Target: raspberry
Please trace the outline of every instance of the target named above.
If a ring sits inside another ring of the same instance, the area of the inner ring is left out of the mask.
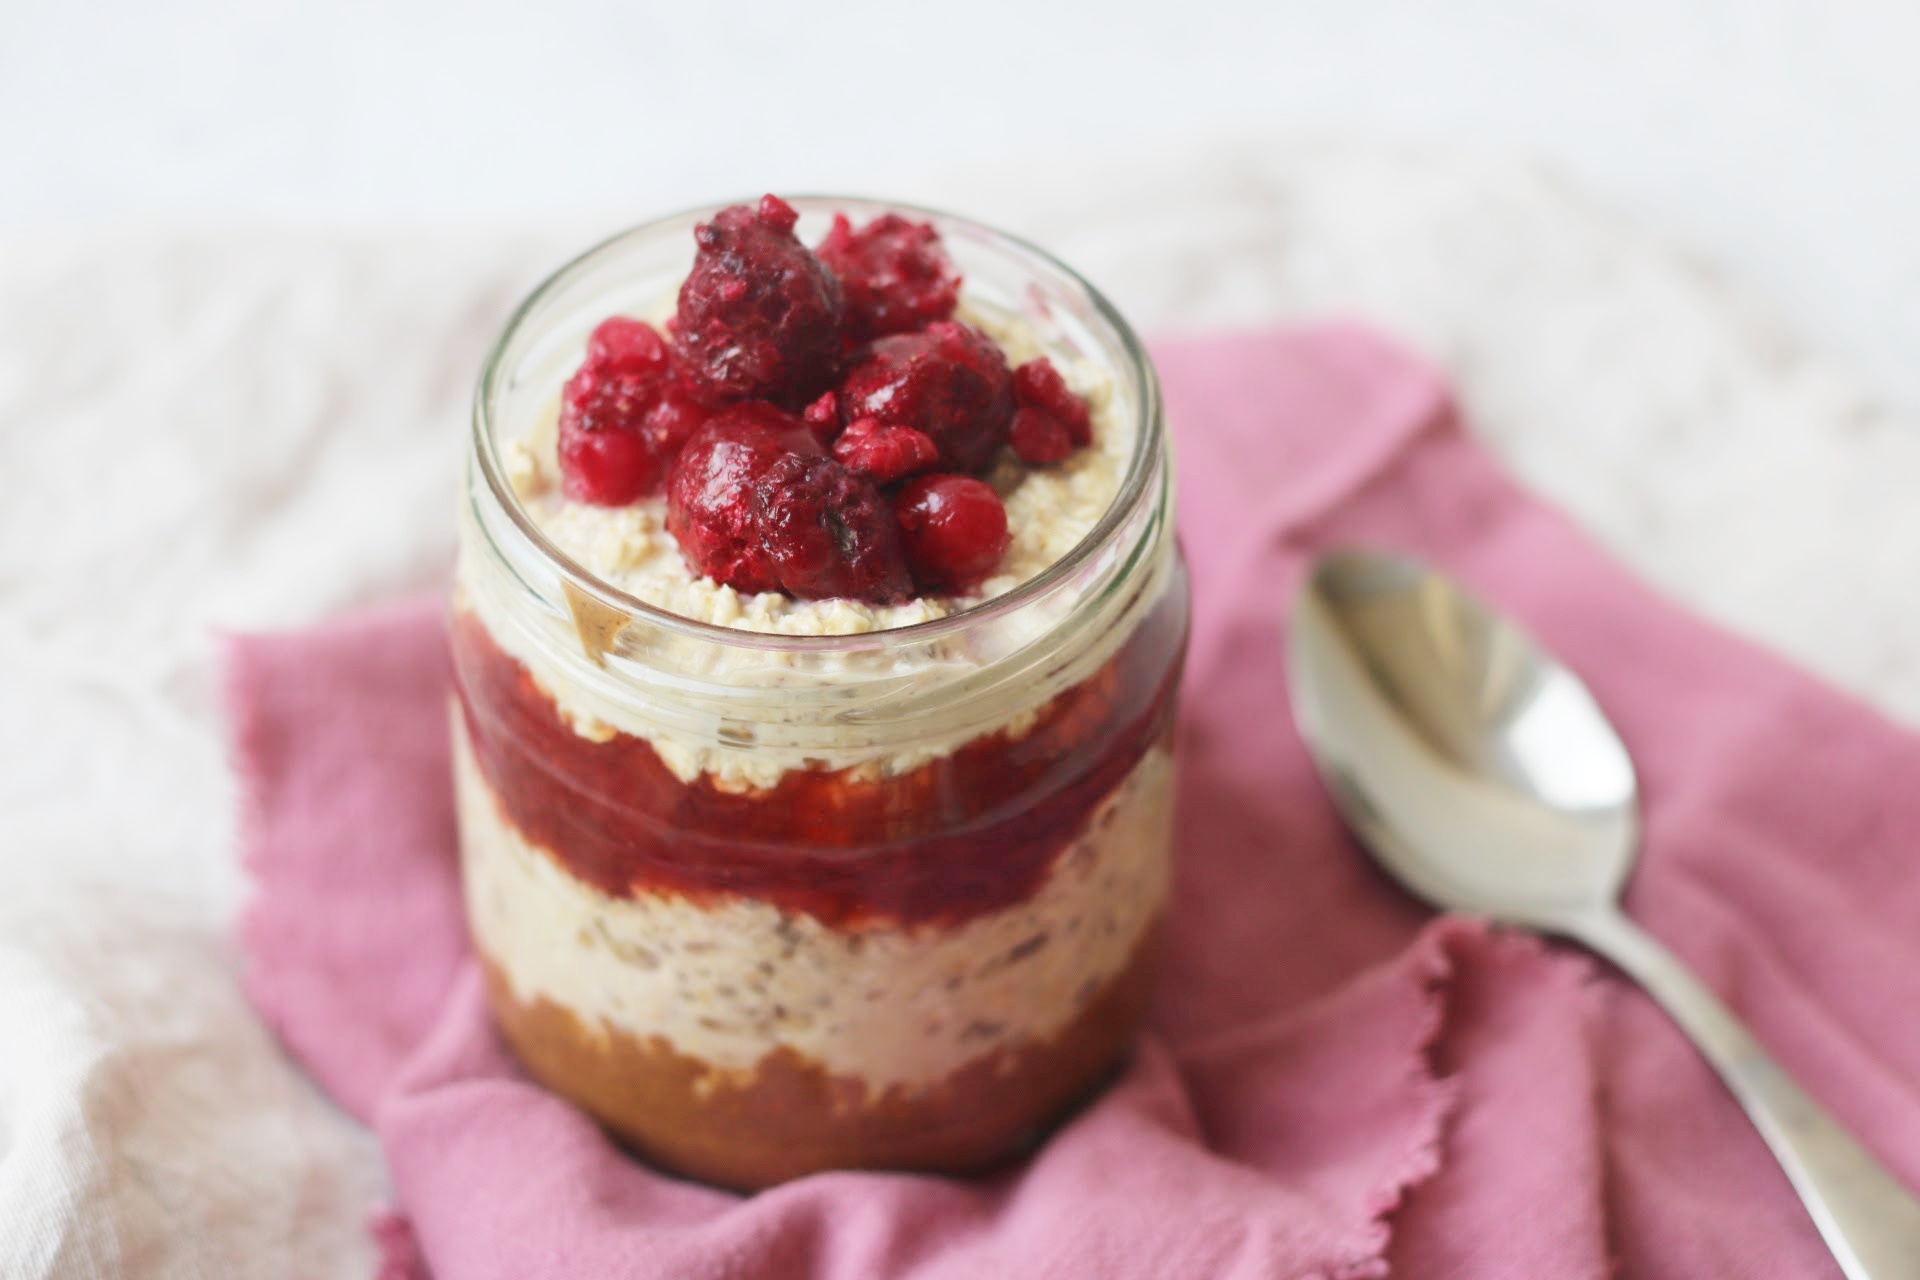
[[[1003,503],[992,488],[974,477],[947,474],[920,476],[908,481],[895,496],[895,510],[909,564],[921,589],[962,591],[975,587],[995,570],[1011,541]]]
[[[961,279],[956,275],[933,227],[891,213],[878,216],[856,232],[845,215],[836,215],[831,230],[816,249],[819,257],[838,277],[845,293],[849,328],[855,341],[918,330],[930,322],[950,318],[957,304]]]
[[[790,235],[796,226],[799,216],[792,206],[778,196],[769,193],[763,196],[753,212],[759,221],[778,232]]]
[[[1021,408],[1015,413],[1010,431],[1010,444],[1019,460],[1030,466],[1044,466],[1058,463],[1073,453],[1075,446],[1069,428],[1053,415],[1034,408]]]
[[[587,357],[563,389],[558,448],[564,493],[576,500],[603,505],[624,505],[658,488],[675,453],[709,412],[703,396],[657,332],[641,322],[617,315],[599,324],[589,339]]]
[[[837,396],[834,391],[827,391],[806,407],[801,417],[807,427],[823,445],[831,445],[841,430]]]
[[[783,591],[797,599],[845,597],[883,604],[900,602],[911,596],[912,583],[892,508],[873,483],[832,459],[790,453],[771,464],[754,485],[754,506],[761,545]]]
[[[797,213],[777,197],[767,196],[757,209],[733,205],[696,228],[697,253],[693,268],[680,289],[675,330],[677,342],[696,371],[724,395],[735,398],[765,398],[796,409],[833,382],[842,350],[844,302],[839,282],[828,268],[792,235]]]
[[[590,335],[585,364],[601,370],[638,371],[663,367],[668,355],[666,343],[656,331],[642,321],[616,315],[603,320]]]
[[[884,426],[874,419],[864,418],[849,425],[831,447],[834,456],[851,470],[866,474],[879,484],[890,484],[917,472],[929,470],[939,463],[939,452],[931,438],[914,428]]]
[[[754,495],[757,482],[782,458],[792,453],[819,454],[819,445],[793,417],[764,402],[746,402],[723,409],[696,431],[672,466],[667,485],[667,526],[692,570],[744,592],[778,590],[780,578],[759,537]]]
[[[872,344],[864,358],[848,373],[839,393],[840,414],[846,422],[871,417],[888,426],[911,427],[930,437],[939,449],[941,464],[955,471],[977,471],[986,465],[1005,441],[1014,409],[1011,373],[1003,354],[990,338],[965,325],[940,320],[918,333],[882,338]]]
[[[1038,410],[1054,418],[1067,428],[1072,444],[1077,447],[1092,443],[1090,411],[1084,399],[1071,390],[1048,358],[1041,357],[1017,367],[1013,373],[1013,393],[1020,408]]]
[[[702,391],[685,378],[675,378],[666,384],[658,399],[643,420],[643,430],[654,443],[668,465],[696,431],[715,411]]]

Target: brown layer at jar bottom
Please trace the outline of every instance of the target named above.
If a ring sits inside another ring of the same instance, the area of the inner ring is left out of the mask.
[[[1104,1081],[1133,1038],[1150,998],[1158,929],[1150,929],[1125,965],[1058,1036],[1049,1041],[981,1056],[931,1088],[910,1093],[895,1088],[873,1099],[860,1081],[828,1074],[821,1066],[783,1047],[764,1057],[749,1075],[713,1078],[710,1068],[653,1037],[643,1040],[611,1028],[586,1026],[574,1013],[544,998],[520,1000],[490,959],[482,957],[496,1024],[527,1071],[544,1086],[578,1104],[635,1153],[664,1170],[733,1190],[752,1191],[804,1175],[832,1169],[876,1169],[955,1174],[981,1173],[1029,1149]]]

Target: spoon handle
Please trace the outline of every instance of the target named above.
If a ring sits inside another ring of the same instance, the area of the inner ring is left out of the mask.
[[[1570,920],[1565,931],[1609,959],[1656,998],[1713,1065],[1773,1151],[1849,1280],[1920,1280],[1920,1202],[1764,1051],[1736,1016],[1665,947],[1618,912]]]

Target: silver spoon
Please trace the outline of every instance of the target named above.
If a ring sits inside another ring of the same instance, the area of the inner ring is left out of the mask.
[[[1288,656],[1294,714],[1320,772],[1347,822],[1376,859],[1407,888],[1435,905],[1577,940],[1610,960],[1655,997],[1710,1061],[1765,1138],[1849,1280],[1920,1279],[1920,1202],[1771,1059],[1731,1011],[1666,949],[1621,914],[1616,899],[1638,849],[1637,783],[1624,746],[1582,683],[1515,626],[1493,613],[1449,579],[1408,558],[1344,552],[1318,562],[1293,607]]]

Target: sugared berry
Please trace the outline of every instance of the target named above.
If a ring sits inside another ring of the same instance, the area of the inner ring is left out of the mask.
[[[834,443],[832,449],[834,456],[849,469],[868,475],[878,484],[889,484],[939,465],[939,452],[931,438],[914,428],[886,426],[871,418],[863,418],[847,426]]]
[[[836,215],[831,230],[817,248],[818,257],[839,277],[845,294],[850,337],[863,340],[916,330],[933,321],[949,319],[957,305],[960,283],[933,227],[888,212],[875,218],[856,231],[845,215]]]
[[[1060,422],[1068,431],[1072,444],[1077,447],[1092,443],[1090,410],[1085,400],[1069,388],[1057,370],[1047,358],[1041,357],[1018,366],[1013,373],[1013,391],[1019,408],[1042,411]]]
[[[655,330],[639,321],[618,315],[602,322],[590,336],[586,360],[564,386],[558,430],[563,492],[576,500],[605,505],[623,505],[658,489],[675,453],[709,412],[704,396]]]
[[[1075,446],[1068,426],[1052,415],[1041,410],[1023,407],[1016,411],[1009,433],[1011,446],[1016,456],[1028,466],[1048,466],[1062,461],[1074,452]]]
[[[726,396],[766,398],[797,410],[833,382],[843,348],[844,301],[840,283],[829,269],[792,234],[797,213],[778,197],[766,196],[757,208],[730,206],[696,228],[696,260],[679,293],[675,341],[700,375]]]
[[[895,509],[907,558],[918,585],[924,590],[964,591],[976,586],[996,569],[1010,542],[1005,509],[997,493],[983,481],[969,476],[938,474],[917,477],[906,482],[895,496]]]
[[[969,326],[940,320],[920,332],[878,339],[847,375],[839,392],[839,409],[844,422],[874,417],[883,425],[914,428],[931,438],[939,449],[941,464],[955,471],[978,471],[986,465],[1006,440],[1014,408],[1011,372],[1002,352],[990,338]]]
[[[781,589],[796,599],[852,598],[875,603],[895,603],[909,598],[913,587],[893,510],[874,483],[830,458],[789,453],[764,470],[754,487],[757,530],[765,557]]]
[[[818,442],[791,416],[764,402],[746,402],[724,408],[695,432],[672,466],[667,485],[667,526],[692,570],[744,592],[772,591],[779,588],[780,578],[759,537],[755,492],[758,481],[782,458],[795,453],[819,455]]]

